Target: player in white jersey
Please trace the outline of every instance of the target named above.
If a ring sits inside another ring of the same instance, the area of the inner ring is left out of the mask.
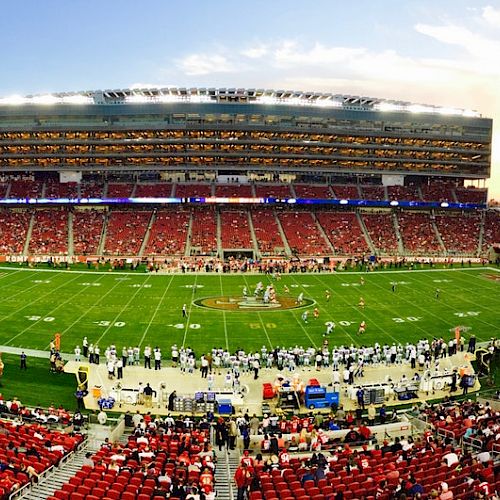
[[[331,335],[334,332],[336,325],[333,321],[329,321],[327,322],[326,323],[326,331],[324,335],[327,336]]]

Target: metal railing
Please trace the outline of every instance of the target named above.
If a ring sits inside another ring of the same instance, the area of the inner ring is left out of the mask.
[[[57,465],[52,465],[38,475],[38,481],[35,483],[30,480],[30,481],[14,492],[9,495],[9,500],[12,500],[16,498],[22,498],[26,496],[34,487],[39,485],[43,483],[49,479],[55,471],[61,469],[63,466],[74,458],[77,452],[85,451],[88,445],[88,441],[86,437],[77,449],[73,450],[67,454],[63,456]]]

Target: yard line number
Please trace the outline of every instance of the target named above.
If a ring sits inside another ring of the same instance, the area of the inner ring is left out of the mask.
[[[100,320],[102,321],[94,321],[93,323],[101,327],[109,327],[111,326],[119,328],[123,327],[127,324],[126,323],[122,321],[118,321],[114,322],[105,320]]]

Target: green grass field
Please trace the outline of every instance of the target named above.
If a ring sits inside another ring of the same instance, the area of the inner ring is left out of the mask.
[[[322,345],[326,321],[335,321],[337,326],[329,345],[405,342],[425,337],[442,336],[449,339],[455,326],[462,325],[469,329],[466,338],[473,332],[480,342],[496,335],[500,317],[499,282],[487,277],[500,274],[493,268],[459,268],[452,270],[396,271],[365,273],[343,272],[335,274],[305,274],[285,275],[275,284],[279,298],[285,298],[284,285],[290,289],[289,302],[293,303],[299,293],[315,302],[320,312],[319,320],[312,317],[313,304],[307,308],[311,313],[307,325],[300,319],[304,309],[275,310],[214,310],[193,305],[195,300],[211,297],[222,302],[239,303],[243,287],[248,286],[251,297],[256,283],[262,280],[265,286],[272,278],[262,275],[228,275],[208,274],[162,275],[138,273],[94,272],[70,270],[46,271],[4,266],[0,270],[0,344],[25,348],[46,349],[56,331],[62,334],[62,352],[70,352],[87,336],[90,342],[99,344],[103,352],[106,346],[114,343],[120,350],[123,345],[159,345],[167,358],[172,344],[191,346],[199,354],[214,346],[251,350],[265,346]],[[357,336],[358,326],[363,319],[367,325],[366,334]],[[332,299],[327,304],[324,292],[328,289],[332,291]],[[187,306],[188,320],[181,317],[184,302]],[[362,309],[357,305],[362,295],[367,305]],[[436,287],[441,290],[439,299],[434,298]],[[391,282],[396,282],[396,293],[391,290]],[[360,285],[361,275],[366,282]]]

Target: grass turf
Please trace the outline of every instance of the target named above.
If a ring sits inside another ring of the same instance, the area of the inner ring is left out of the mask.
[[[20,356],[11,354],[3,354],[2,359],[4,363],[4,374],[0,388],[0,391],[6,400],[18,397],[23,405],[47,407],[53,403],[56,407],[60,405],[69,410],[74,410],[77,404],[74,395],[76,387],[76,377],[72,374],[50,374],[49,369],[49,364],[47,359],[30,357],[27,361],[27,370],[20,371]]]
[[[225,311],[205,309],[192,304],[194,300],[206,297],[241,297],[243,286],[248,286],[250,296],[257,282],[262,280],[265,285],[273,280],[265,275],[180,274],[176,275],[58,270],[48,272],[4,266],[0,271],[0,344],[25,348],[46,349],[56,331],[62,334],[62,352],[72,352],[86,335],[90,342],[99,343],[101,350],[114,343],[120,351],[123,345],[159,346],[168,358],[172,343],[191,346],[199,355],[216,345],[234,350],[240,347],[246,350],[298,345],[322,345],[326,321],[335,321],[337,326],[330,339],[330,345],[388,343],[414,341],[423,337],[452,337],[455,325],[467,326],[466,339],[473,332],[480,342],[496,335],[500,314],[498,294],[500,283],[485,276],[498,274],[498,270],[479,268],[460,268],[448,270],[326,274],[322,273],[285,275],[275,284],[279,296],[285,296],[284,285],[288,287],[293,300],[303,291],[305,298],[315,301],[320,313],[318,320],[310,314],[307,325],[301,319],[303,309],[254,311]],[[357,335],[359,323],[364,320],[367,324],[366,333],[361,336]],[[187,303],[188,319],[182,318],[182,306]],[[367,305],[362,309],[357,305],[362,295]],[[325,295],[327,289],[333,293],[328,303]],[[439,300],[434,295],[438,287],[440,291]],[[396,282],[396,292],[392,291],[392,282]],[[359,284],[362,276],[366,284]],[[311,313],[314,305],[307,308]]]

